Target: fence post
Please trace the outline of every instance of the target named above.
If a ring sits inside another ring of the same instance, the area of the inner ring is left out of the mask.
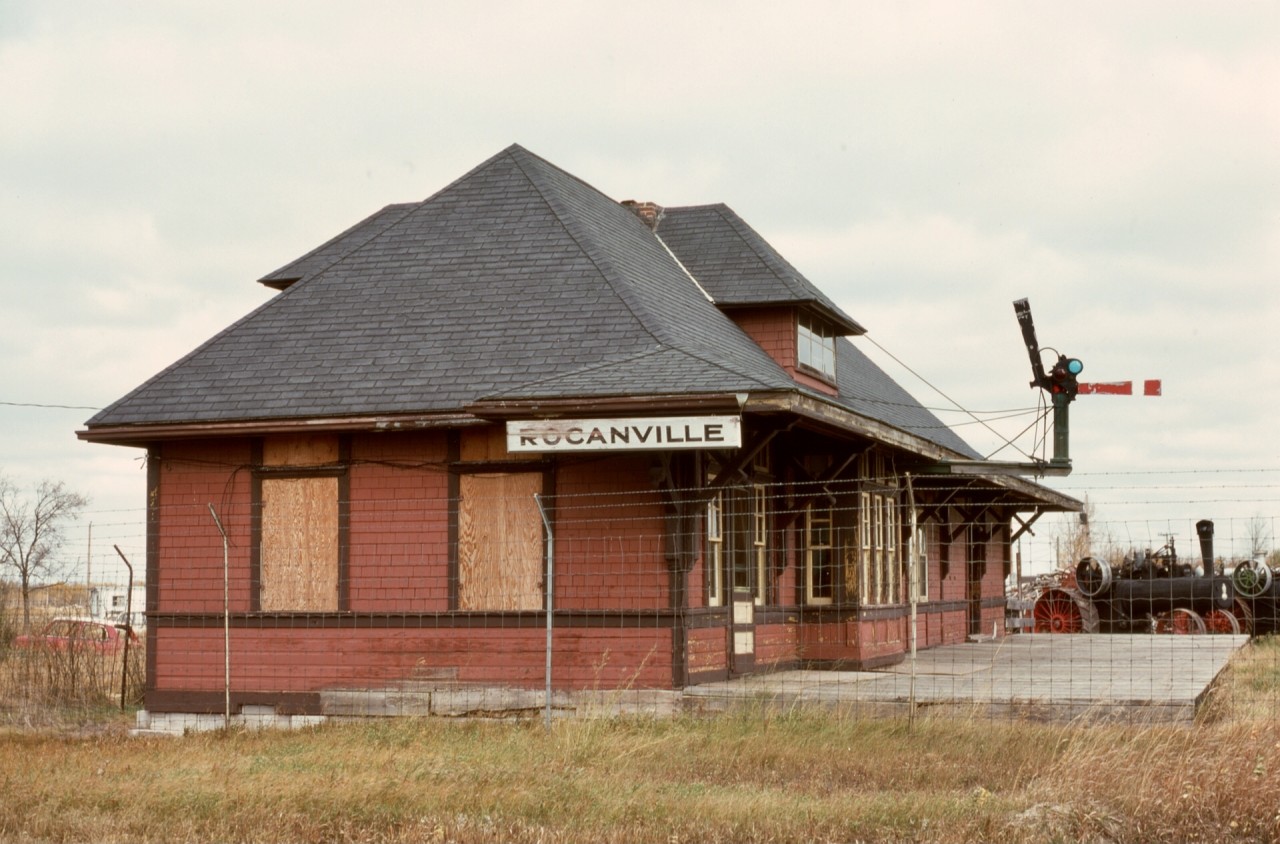
[[[552,670],[553,634],[554,534],[541,494],[534,493],[534,498],[546,531],[546,569],[544,590],[545,598],[546,634],[545,657],[545,709],[544,720],[546,730],[550,731],[552,715]]]
[[[231,710],[230,703],[230,650],[229,617],[229,560],[228,537],[212,503],[208,503],[208,507],[216,526],[222,537],[223,547],[223,589],[224,607],[223,611],[224,633],[224,730],[229,731]]]
[[[915,694],[918,617],[918,598],[919,592],[918,555],[923,552],[918,546],[918,533],[917,514],[911,473],[906,473],[907,504],[909,509],[910,527],[908,547],[908,571],[910,614],[910,681],[908,718],[909,726],[913,726],[916,705]]]
[[[133,569],[131,563],[117,545],[113,545],[115,550],[125,564],[128,571],[128,582],[126,596],[126,609],[124,633],[123,661],[120,696],[120,710],[125,710],[128,671],[130,639],[133,635],[132,614]]]

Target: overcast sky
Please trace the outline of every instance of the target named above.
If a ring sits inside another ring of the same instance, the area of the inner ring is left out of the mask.
[[[95,409],[110,403],[273,294],[254,281],[386,204],[423,199],[514,141],[612,195],[674,205],[725,201],[870,332],[859,344],[929,407],[1027,411],[1038,404],[1011,301],[1029,297],[1042,344],[1085,361],[1084,381],[1163,379],[1162,398],[1083,396],[1072,406],[1073,476],[1045,483],[1088,500],[1116,538],[1146,547],[1172,531],[1189,554],[1194,520],[1214,517],[1221,542],[1241,535],[1247,519],[1280,515],[1276,333],[1280,320],[1280,3],[648,2],[443,3],[75,2],[0,0],[0,471],[22,485],[58,478],[94,499],[68,553],[83,555],[88,521],[95,523],[94,561],[116,542],[140,565],[145,478],[138,450],[77,442],[74,433]],[[986,455],[1000,439],[979,425],[956,429]],[[1035,417],[1026,413],[989,424],[1013,438]],[[886,356],[881,347],[946,394],[946,399]]]

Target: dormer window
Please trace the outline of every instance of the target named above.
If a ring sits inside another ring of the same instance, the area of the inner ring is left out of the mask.
[[[830,381],[835,381],[835,331],[829,323],[807,313],[801,313],[798,318],[797,346],[797,358],[799,365],[808,369]]]

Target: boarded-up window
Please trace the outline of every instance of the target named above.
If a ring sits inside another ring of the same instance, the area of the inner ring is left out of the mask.
[[[338,537],[339,513],[338,477],[320,477],[263,479],[260,557],[260,606],[263,611],[333,611],[338,609],[339,542]]]
[[[324,612],[340,610],[340,595],[342,495],[345,477],[340,439],[331,433],[268,437],[262,444],[262,471],[257,474],[260,514],[256,564],[258,577],[257,608],[268,612]]]
[[[458,609],[475,611],[532,610],[542,608],[543,547],[541,518],[534,496],[542,491],[542,473],[487,473],[460,475],[458,518]]]
[[[537,461],[541,459],[541,454],[520,452],[512,453],[507,451],[505,425],[494,425],[488,427],[462,430],[460,438],[460,459],[465,462],[502,461],[506,462],[527,461]]]
[[[313,434],[267,438],[263,444],[263,456],[262,461],[265,466],[279,467],[294,466],[313,466],[336,463],[339,459],[339,445],[337,437],[331,435]]]

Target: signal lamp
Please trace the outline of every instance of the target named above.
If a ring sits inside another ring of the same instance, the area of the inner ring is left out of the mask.
[[[1078,391],[1078,384],[1076,376],[1083,371],[1083,364],[1079,359],[1069,358],[1061,354],[1050,373],[1051,390],[1052,394],[1064,394],[1070,399],[1074,398]]]

